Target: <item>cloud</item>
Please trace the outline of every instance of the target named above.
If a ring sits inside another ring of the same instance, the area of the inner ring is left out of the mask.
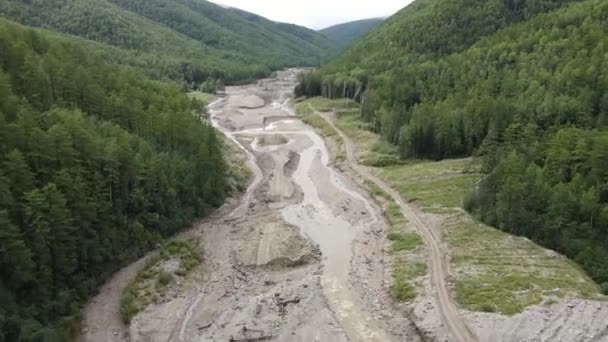
[[[314,29],[318,29],[344,22],[375,17],[385,17],[393,14],[413,1],[414,0],[381,0],[377,1],[359,0],[245,0],[211,0],[214,2],[220,4],[238,8],[263,16],[272,20],[296,24],[309,27]]]

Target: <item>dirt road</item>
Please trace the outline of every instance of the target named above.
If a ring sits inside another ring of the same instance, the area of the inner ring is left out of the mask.
[[[118,301],[125,284],[134,276],[135,267],[109,283],[104,296],[92,301],[86,311],[85,320],[89,325],[84,341],[132,340],[138,341],[409,341],[417,342],[421,340],[403,308],[393,302],[388,294],[386,281],[389,277],[384,264],[387,225],[379,207],[350,179],[331,167],[328,148],[324,140],[296,117],[288,101],[297,80],[297,70],[289,70],[255,84],[228,88],[225,97],[210,106],[211,122],[246,152],[248,165],[253,174],[249,189],[233,209],[212,217],[192,229],[189,236],[198,240],[204,252],[203,266],[197,268],[173,291],[176,295],[151,304],[136,316],[129,327],[110,328],[95,322],[102,317],[118,317]]]
[[[327,121],[343,140],[346,152],[346,159],[350,167],[361,176],[374,183],[393,198],[400,208],[403,214],[416,228],[423,238],[425,244],[430,251],[428,264],[431,274],[431,281],[434,291],[435,298],[443,322],[447,327],[450,335],[454,341],[468,342],[478,340],[458,311],[456,306],[450,295],[448,280],[448,262],[441,243],[440,233],[436,227],[425,222],[414,207],[408,204],[401,195],[386,182],[377,176],[369,169],[358,163],[355,152],[355,147],[351,139],[338,128],[330,116],[326,113],[316,112]]]

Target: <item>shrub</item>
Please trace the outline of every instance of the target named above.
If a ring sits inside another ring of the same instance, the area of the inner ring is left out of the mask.
[[[166,286],[174,280],[174,278],[172,274],[168,272],[164,271],[161,271],[156,281],[156,289],[161,288]]]
[[[137,291],[135,288],[134,284],[130,284],[124,292],[121,298],[120,306],[120,310],[123,321],[128,324],[131,320],[139,311],[139,307],[137,304]]]
[[[608,282],[606,282],[601,284],[601,289],[603,294],[608,295]]]

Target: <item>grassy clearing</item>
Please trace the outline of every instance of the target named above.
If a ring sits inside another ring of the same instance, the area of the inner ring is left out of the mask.
[[[314,97],[306,100],[302,102],[307,104],[319,111],[324,112],[340,111],[349,110],[349,111],[356,110],[359,108],[357,103],[351,100],[340,99],[332,100],[326,98],[320,97]]]
[[[311,103],[307,100],[297,104],[296,107],[296,111],[302,120],[303,121],[314,128],[319,130],[325,137],[329,137],[335,140],[341,144],[342,140],[338,135],[336,131],[331,127],[327,121],[314,112],[315,106],[311,107]]]
[[[350,137],[353,142],[357,147],[357,160],[364,165],[377,167],[381,167],[398,164],[402,163],[399,157],[397,148],[389,143],[378,135],[371,132],[371,125],[360,120],[358,110],[337,111],[337,117],[336,124],[344,133]]]
[[[405,198],[416,203],[427,211],[438,213],[447,213],[460,210],[465,196],[479,178],[479,165],[471,159],[459,159],[457,160],[446,160],[437,162],[427,161],[413,161],[405,165],[396,165],[378,169],[381,175],[391,183]]]
[[[397,148],[386,141],[376,134],[372,133],[370,124],[360,120],[358,104],[349,100],[331,100],[324,98],[317,97],[306,100],[302,104],[321,112],[335,112],[336,116],[336,125],[347,135],[351,138],[357,147],[357,159],[364,165],[381,167],[401,163],[398,154]]]
[[[512,236],[497,229],[481,224],[460,209],[465,196],[479,176],[477,163],[469,159],[434,162],[415,161],[407,165],[392,166],[379,169],[380,174],[390,182],[407,198],[414,201],[426,211],[441,214],[446,221],[443,227],[443,234],[450,247],[451,255],[451,267],[455,274],[455,294],[457,302],[465,308],[472,311],[496,312],[508,315],[522,312],[526,307],[566,296],[593,296],[599,293],[599,288],[572,262],[566,258],[546,250],[526,239]]]
[[[200,252],[195,242],[189,241],[171,241],[164,246],[159,253],[150,258],[145,267],[138,273],[136,277],[124,290],[122,294],[120,307],[122,318],[128,324],[135,315],[152,303],[157,303],[167,296],[168,286],[178,279],[185,277],[191,269],[200,264]]]
[[[452,266],[456,273],[456,297],[459,303],[469,310],[498,312],[509,315],[519,313],[528,306],[538,304],[567,296],[593,297],[599,294],[599,287],[573,262],[562,256],[547,250],[524,238],[515,237],[477,222],[465,214],[451,216],[447,224],[447,239],[452,249]]]

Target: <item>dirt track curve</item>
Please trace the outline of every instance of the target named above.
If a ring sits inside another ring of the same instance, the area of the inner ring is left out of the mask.
[[[327,121],[343,140],[346,152],[346,159],[350,167],[361,176],[372,182],[389,194],[398,205],[405,216],[415,227],[422,236],[425,243],[429,250],[429,265],[431,272],[431,279],[435,297],[443,323],[447,326],[449,333],[453,340],[462,342],[477,341],[476,336],[460,314],[450,294],[449,284],[447,280],[449,275],[446,254],[442,249],[440,234],[437,228],[424,222],[415,208],[408,204],[401,195],[386,182],[377,176],[366,167],[358,163],[355,152],[355,147],[351,139],[341,130],[337,127],[331,117],[327,113],[315,112]]]

